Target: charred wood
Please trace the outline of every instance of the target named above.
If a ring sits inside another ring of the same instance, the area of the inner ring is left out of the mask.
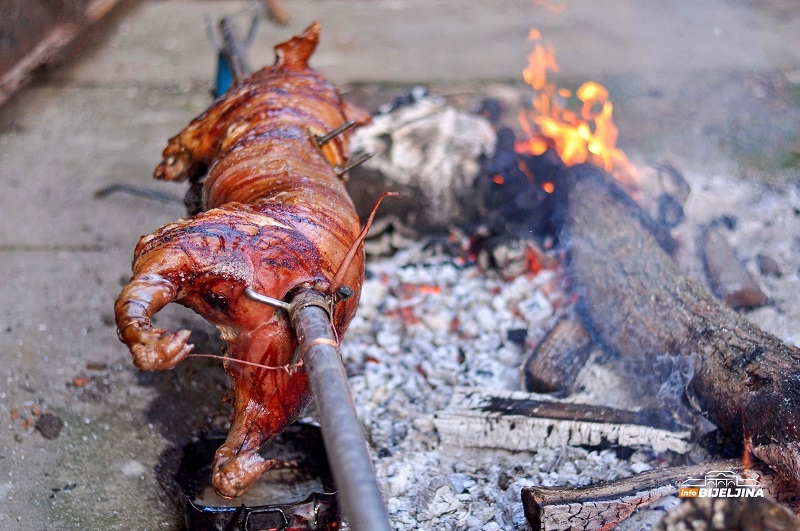
[[[752,478],[756,478],[765,495],[774,496],[779,485],[774,482],[774,478],[768,471],[760,470],[743,471],[741,461],[729,460],[697,465],[689,465],[648,471],[635,476],[584,487],[529,487],[522,490],[523,507],[528,521],[534,531],[598,529],[611,529],[627,518],[636,510],[666,497],[678,495],[681,483],[692,477],[702,477],[711,470],[726,470]],[[770,500],[770,511],[784,512],[789,510]],[[765,498],[746,498],[750,500]]]
[[[546,393],[559,393],[568,394],[574,383],[580,370],[586,362],[591,351],[592,343],[591,337],[581,321],[575,315],[565,315],[560,319],[543,340],[539,343],[523,365],[522,370],[522,378],[525,389],[531,392]]]
[[[664,190],[664,194],[668,195],[681,205],[685,204],[689,196],[691,189],[689,185],[681,173],[672,164],[665,164],[657,167],[658,179],[661,189]]]
[[[553,209],[564,189],[561,183],[566,175],[567,168],[554,149],[549,149],[541,155],[526,155],[515,152],[516,136],[510,128],[500,128],[497,133],[497,142],[494,156],[489,163],[486,175],[478,182],[482,206],[482,222],[496,235],[510,234],[540,238],[554,234],[553,219]]]
[[[724,237],[715,227],[710,227],[704,232],[703,243],[703,251],[706,270],[712,288],[716,294],[734,309],[748,309],[762,306],[767,302],[767,298],[735,255],[733,250]]]
[[[692,476],[702,475],[709,469],[707,465],[695,465],[650,471],[631,477],[585,487],[531,487],[522,489],[523,508],[528,521],[534,531],[576,530],[581,529],[612,529],[638,509],[665,497],[677,494],[680,483]],[[720,469],[729,469],[737,465],[735,461],[724,462]]]
[[[636,448],[651,448],[657,452],[671,451],[684,454],[689,448],[689,432],[658,412],[648,411],[627,411],[601,406],[573,403],[554,399],[549,396],[520,392],[484,391],[467,388],[460,388],[455,391],[448,408],[435,414],[434,421],[442,443],[465,447],[496,448],[519,451],[531,451],[542,446],[561,447],[566,445],[595,447],[615,445]]]
[[[757,256],[757,264],[762,275],[769,275],[777,277],[782,276],[782,271],[776,260],[767,254],[759,253]]]
[[[653,225],[630,198],[601,169],[585,165],[571,169],[567,204],[563,219],[563,231],[569,245],[570,261],[569,269],[587,325],[604,343],[606,347],[642,370],[651,372],[658,355],[696,356],[700,363],[686,390],[689,403],[724,431],[735,437],[752,439],[754,454],[786,477],[800,484],[800,350],[759,329],[682,274],[660,244],[659,233],[650,231]]]

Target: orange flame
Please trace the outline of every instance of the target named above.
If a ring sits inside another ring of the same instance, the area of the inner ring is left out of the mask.
[[[568,166],[588,162],[603,168],[625,184],[632,186],[637,181],[635,168],[620,149],[615,147],[618,130],[612,119],[613,106],[606,88],[597,83],[589,81],[580,86],[574,94],[568,89],[560,87],[548,80],[548,73],[559,71],[553,46],[544,40],[538,29],[531,29],[529,39],[533,44],[533,50],[528,56],[528,65],[523,72],[523,78],[534,90],[531,110],[522,112],[519,117],[521,125],[528,138],[516,146],[518,152],[540,155],[552,146]],[[580,111],[572,110],[565,105],[572,102],[575,107],[580,106]]]

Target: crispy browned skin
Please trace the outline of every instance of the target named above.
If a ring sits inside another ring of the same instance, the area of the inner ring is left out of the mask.
[[[347,140],[342,134],[319,150],[311,139],[311,133],[323,134],[341,125],[348,119],[369,119],[365,112],[344,103],[334,86],[306,65],[318,41],[319,25],[315,22],[303,35],[276,46],[276,63],[257,72],[223,96],[169,143],[154,176],[172,181],[195,177],[207,167],[211,168],[203,187],[203,213],[167,225],[142,238],[136,248],[131,281],[120,294],[115,307],[119,338],[130,347],[135,365],[144,370],[171,369],[189,354],[188,331],[172,332],[151,328],[150,318],[171,301],[189,307],[217,326],[228,347],[226,356],[275,368],[262,368],[229,361],[225,364],[232,381],[234,396],[232,426],[226,443],[217,451],[213,467],[213,484],[221,496],[236,497],[274,463],[257,454],[262,444],[298,417],[311,397],[305,371],[290,362],[297,343],[285,312],[244,297],[246,287],[280,300],[298,286],[312,286],[329,293],[339,287],[330,283],[361,230],[356,212],[332,166],[347,163]],[[360,249],[344,274],[342,283],[355,290],[355,296],[337,305],[334,325],[341,338],[355,313],[364,273],[363,253]]]

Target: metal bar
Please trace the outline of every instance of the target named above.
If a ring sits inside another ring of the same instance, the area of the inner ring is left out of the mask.
[[[340,494],[344,514],[352,531],[391,531],[385,504],[380,493],[360,421],[357,416],[348,385],[346,375],[335,341],[331,323],[328,298],[320,292],[310,289],[301,291],[292,298],[290,318],[298,338],[300,352],[304,352],[304,361],[319,415],[323,438],[334,481]]]
[[[246,58],[246,51],[243,45],[236,36],[231,22],[228,17],[223,17],[220,21],[219,26],[223,41],[223,46],[221,52],[226,60],[233,76],[234,85],[240,83],[246,76],[250,74],[251,70]]]
[[[374,152],[367,152],[362,154],[354,160],[343,167],[337,165],[333,168],[338,177],[342,178],[345,174],[355,167],[365,162],[377,154]]]
[[[180,197],[151,188],[124,183],[113,183],[94,191],[94,199],[102,199],[110,195],[117,193],[125,193],[131,195],[145,198],[164,203],[182,205],[183,201]]]
[[[348,130],[356,125],[356,120],[350,120],[335,129],[324,135],[312,135],[312,137],[317,146],[321,148],[325,144],[337,136]]]
[[[257,292],[249,287],[244,290],[244,295],[253,300],[278,308],[289,311],[290,305],[283,301],[276,299],[267,296]]]

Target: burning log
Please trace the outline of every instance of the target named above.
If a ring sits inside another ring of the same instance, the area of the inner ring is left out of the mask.
[[[764,470],[744,471],[740,461],[728,460],[711,463],[674,467],[644,472],[638,475],[586,487],[529,487],[522,490],[523,507],[528,521],[534,531],[545,531],[591,529],[612,529],[636,510],[669,496],[677,496],[682,483],[693,477],[704,477],[710,470],[726,470],[738,475],[757,476],[759,488],[769,496],[775,496],[780,485],[770,473]],[[763,503],[764,511],[757,510],[754,514],[789,513],[787,509],[770,500]],[[747,500],[765,500],[764,496],[753,498],[741,498],[743,502]],[[729,497],[729,501],[739,501]],[[710,501],[714,498],[703,498]],[[672,512],[680,512],[680,508]]]
[[[481,391],[470,388],[460,388],[455,391],[448,408],[436,414],[434,422],[442,443],[465,447],[496,448],[519,451],[532,450],[542,446],[561,447],[566,445],[579,446],[597,446],[608,443],[637,448],[646,447],[658,452],[671,451],[684,454],[689,448],[689,432],[656,412],[648,411],[633,412],[606,407],[566,402],[548,396],[521,392]]]
[[[612,352],[651,372],[658,356],[666,354],[683,359],[695,358],[700,362],[685,390],[689,403],[729,435],[752,442],[752,453],[795,484],[800,481],[800,350],[759,329],[683,275],[649,229],[650,223],[633,201],[601,169],[583,164],[572,168],[567,192],[568,202],[563,215],[563,229],[570,252],[570,272],[587,324]]]

